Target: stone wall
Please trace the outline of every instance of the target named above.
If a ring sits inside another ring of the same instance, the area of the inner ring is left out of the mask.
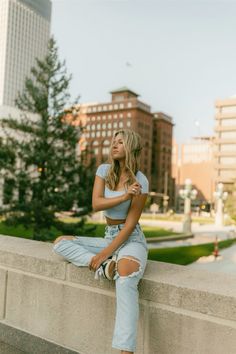
[[[111,354],[120,352],[110,348],[111,344],[115,311],[115,300],[114,283],[106,280],[94,280],[94,274],[86,268],[79,268],[65,261],[59,256],[52,253],[52,244],[5,236],[0,236],[0,341],[10,344],[31,354],[73,353],[88,354]],[[150,261],[148,265],[143,279],[140,284],[140,314],[138,344],[137,354],[236,354],[236,276],[225,275],[193,270],[186,267]]]

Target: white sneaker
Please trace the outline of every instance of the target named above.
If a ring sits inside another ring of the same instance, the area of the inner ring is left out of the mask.
[[[97,270],[96,269],[95,275],[95,279],[97,279],[100,277],[102,277],[109,280],[113,280],[114,276],[115,276],[116,268],[116,262],[114,259],[110,258],[110,259],[105,260]]]

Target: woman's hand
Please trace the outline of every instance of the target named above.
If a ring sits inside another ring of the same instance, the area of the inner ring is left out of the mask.
[[[134,196],[141,194],[141,188],[142,188],[140,184],[137,182],[134,183],[128,187],[126,194],[124,195],[125,199],[125,200],[130,199]]]
[[[98,253],[97,255],[93,257],[89,265],[89,269],[95,271],[100,267],[100,266],[109,256],[102,252]]]

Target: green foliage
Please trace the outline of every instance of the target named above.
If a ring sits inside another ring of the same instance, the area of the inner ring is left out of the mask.
[[[60,62],[58,58],[58,51],[55,41],[51,39],[48,46],[48,51],[44,60],[36,59],[37,65],[31,69],[32,77],[26,79],[24,92],[17,99],[17,106],[22,112],[21,119],[9,118],[3,119],[1,123],[2,127],[5,131],[6,138],[0,142],[0,146],[4,147],[1,152],[0,173],[8,183],[5,189],[8,206],[1,213],[7,213],[7,217],[25,225],[33,226],[33,239],[45,240],[45,230],[49,230],[56,222],[55,213],[63,210],[70,210],[76,204],[82,214],[91,211],[91,199],[94,171],[94,165],[85,167],[77,153],[78,141],[82,133],[82,127],[74,122],[77,117],[71,113],[69,121],[65,114],[65,108],[74,104],[70,103],[69,86],[71,78],[66,71],[65,62]],[[12,193],[12,185],[14,185],[16,193]]]

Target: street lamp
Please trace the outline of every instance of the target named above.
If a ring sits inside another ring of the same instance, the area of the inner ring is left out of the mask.
[[[224,222],[224,220],[223,216],[224,216],[223,212],[224,208],[224,204],[223,202],[227,199],[228,195],[228,192],[224,192],[224,187],[223,183],[219,183],[218,182],[216,191],[213,194],[213,195],[216,201],[216,206],[215,221],[215,225],[218,226],[223,226]]]
[[[185,187],[184,189],[180,189],[179,194],[182,199],[184,199],[184,213],[183,228],[183,232],[186,233],[191,233],[191,200],[197,199],[196,198],[197,194],[197,190],[196,189],[192,189],[192,183],[190,179],[186,179],[185,182]]]

